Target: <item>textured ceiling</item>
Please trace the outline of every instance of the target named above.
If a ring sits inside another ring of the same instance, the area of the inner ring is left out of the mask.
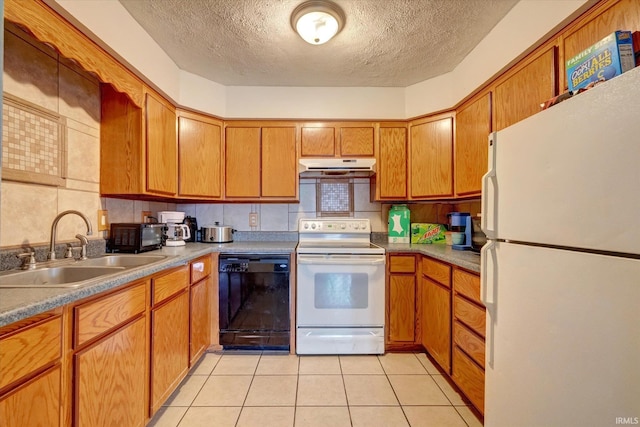
[[[456,66],[510,10],[519,0],[334,0],[345,12],[346,22],[343,30],[326,44],[317,46],[307,44],[290,27],[290,13],[304,0],[121,0],[119,1],[180,68],[227,86],[272,86],[405,87],[453,70]]]

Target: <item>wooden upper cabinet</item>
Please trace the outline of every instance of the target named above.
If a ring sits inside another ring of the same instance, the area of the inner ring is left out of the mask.
[[[376,186],[377,200],[389,199],[394,200],[399,200],[407,198],[407,129],[404,127],[380,127],[379,132],[379,144],[377,160],[377,171],[375,176]]]
[[[296,127],[262,127],[261,154],[261,197],[270,197],[295,198],[297,194],[298,180],[296,146]]]
[[[374,134],[375,128],[373,123],[365,122],[324,122],[326,123],[303,124],[301,130],[301,157],[373,157],[375,154]]]
[[[179,196],[184,197],[218,199],[222,197],[222,122],[205,116],[181,111],[178,114],[179,179]]]
[[[177,164],[178,158],[175,108],[166,101],[151,93],[146,93],[146,150],[147,192],[174,196],[177,192]]]
[[[178,158],[175,109],[172,105],[158,95],[146,89],[144,109],[139,108],[125,95],[115,90],[111,85],[101,84],[101,157],[100,190],[102,195],[153,195],[173,197],[177,192],[177,164]]]
[[[410,153],[410,198],[415,199],[420,199],[444,197],[450,197],[453,193],[453,173],[452,169],[453,143],[452,117],[446,117],[438,119],[429,119],[430,121],[418,123],[411,126]]]
[[[340,154],[344,157],[374,157],[374,127],[342,127],[340,130]]]
[[[495,87],[495,129],[499,131],[515,123],[541,111],[540,105],[557,94],[557,60],[556,47],[552,46],[531,60]]]
[[[260,150],[261,130],[259,127],[226,127],[225,150],[225,197],[231,198],[235,197],[244,198],[260,198],[260,182],[261,174],[260,170],[261,154]]]
[[[480,195],[482,177],[487,170],[488,160],[488,136],[491,130],[491,94],[486,94],[458,110],[456,114],[455,165],[455,195],[462,196]]]
[[[336,153],[335,140],[335,127],[309,127],[303,126],[301,130],[301,157],[334,157]]]
[[[102,195],[144,194],[143,157],[143,109],[137,106],[124,94],[117,91],[109,84],[101,84],[100,166],[100,191]]]

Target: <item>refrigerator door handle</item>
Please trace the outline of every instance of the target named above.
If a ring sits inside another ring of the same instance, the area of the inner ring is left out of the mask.
[[[486,324],[486,360],[489,366],[493,367],[494,357],[494,323],[496,316],[495,300],[496,284],[497,260],[495,254],[496,241],[490,240],[481,248],[481,299],[486,308],[488,320]],[[491,273],[489,276],[489,258],[491,258]]]
[[[495,162],[495,157],[496,153],[495,146],[497,133],[494,132],[489,135],[488,142],[488,170],[482,179],[481,208],[482,212],[481,221],[481,227],[483,231],[488,239],[493,239],[497,238],[496,216],[497,212],[497,182]]]

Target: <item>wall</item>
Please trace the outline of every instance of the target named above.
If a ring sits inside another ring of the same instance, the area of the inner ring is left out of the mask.
[[[0,246],[32,244],[49,241],[50,225],[57,214],[68,209],[79,209],[87,215],[95,229],[97,225],[97,211],[101,205],[99,194],[99,139],[100,103],[98,82],[90,76],[77,69],[73,64],[60,60],[54,51],[32,39],[13,27],[6,26],[5,30],[3,83],[5,92],[58,114],[66,118],[67,164],[67,178],[64,186],[58,187],[3,181],[1,187]],[[73,240],[76,233],[83,232],[87,228],[79,217],[69,216],[60,222],[58,234],[61,238]]]
[[[300,203],[290,204],[267,203],[261,204],[181,204],[177,205],[177,210],[183,211],[188,215],[196,217],[199,226],[213,225],[216,220],[222,225],[230,226],[240,231],[297,231],[298,218],[311,218],[316,217],[316,187],[315,180],[304,179],[300,181]],[[386,230],[386,219],[382,222],[382,204],[369,201],[370,190],[369,179],[353,179],[354,218],[370,218],[373,232],[381,232]],[[259,226],[254,228],[249,227],[249,215],[252,211],[258,213],[259,221]]]
[[[71,0],[44,0],[72,22],[94,34],[101,40],[101,46],[138,70],[162,92],[178,104],[225,118],[259,118],[406,119],[450,108],[513,61],[540,39],[572,19],[597,0],[521,0],[469,54],[452,72],[405,88],[341,88],[337,87],[317,88],[281,87],[225,87],[214,82],[204,85],[202,91],[192,90],[205,82],[198,77],[180,70],[118,2],[106,0],[83,1]]]

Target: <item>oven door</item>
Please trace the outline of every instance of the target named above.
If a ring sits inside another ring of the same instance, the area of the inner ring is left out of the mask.
[[[385,255],[340,255],[298,254],[297,261],[297,327],[351,327],[384,326],[385,278]]]

